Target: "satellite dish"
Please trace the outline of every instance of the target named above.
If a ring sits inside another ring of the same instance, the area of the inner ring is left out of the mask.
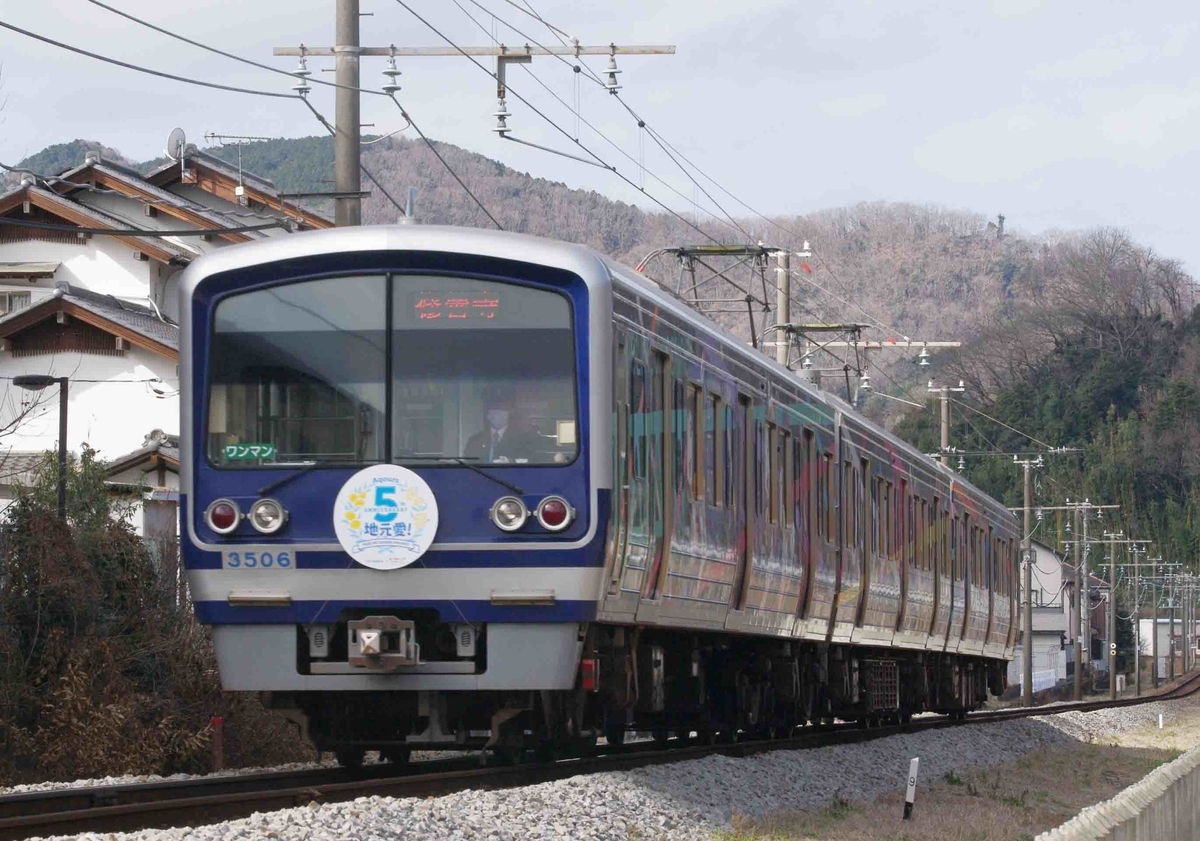
[[[186,138],[183,130],[177,127],[172,130],[169,135],[165,152],[173,160],[179,160],[183,157],[186,147]]]

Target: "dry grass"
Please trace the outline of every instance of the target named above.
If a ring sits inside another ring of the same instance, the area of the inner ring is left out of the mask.
[[[820,812],[779,815],[760,821],[735,818],[733,831],[720,835],[721,841],[744,841],[802,839],[830,841],[1031,841],[1039,833],[1062,823],[1087,806],[1106,799],[1145,776],[1149,771],[1179,754],[1173,750],[1081,744],[1072,748],[1032,753],[1015,762],[958,776],[952,773],[918,787],[913,819],[903,822],[903,792],[898,791],[869,804],[853,804],[838,800]]]

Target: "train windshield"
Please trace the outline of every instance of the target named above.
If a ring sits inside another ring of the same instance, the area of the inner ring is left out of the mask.
[[[230,296],[217,305],[209,361],[210,392],[207,436],[210,461],[222,467],[385,462],[429,464],[464,458],[474,464],[566,464],[577,454],[575,349],[570,301],[559,293],[508,283],[432,275],[381,275],[310,280]]]

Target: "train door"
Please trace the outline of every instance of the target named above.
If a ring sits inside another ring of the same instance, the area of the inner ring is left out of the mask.
[[[606,550],[606,586],[603,609],[606,613],[633,614],[636,609],[645,567],[644,512],[640,512],[640,498],[635,491],[635,483],[644,481],[644,471],[639,471],[637,461],[639,437],[644,436],[645,422],[644,413],[645,365],[635,358],[636,338],[619,328],[615,332],[613,347],[613,456],[611,522]],[[631,539],[631,522],[634,518],[643,523],[638,540]]]
[[[672,387],[670,359],[664,352],[652,349],[647,390],[649,423],[646,436],[648,453],[647,491],[652,548],[649,554],[650,566],[642,592],[643,599],[656,602],[661,590],[669,552],[673,506],[670,502],[673,494],[672,460],[666,437],[672,410]]]

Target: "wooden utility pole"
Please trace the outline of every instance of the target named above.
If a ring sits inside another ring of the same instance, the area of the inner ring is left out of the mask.
[[[501,45],[494,47],[360,47],[360,21],[359,0],[336,0],[335,47],[275,47],[272,55],[308,57],[331,56],[335,58],[336,103],[335,114],[335,221],[338,226],[361,225],[361,179],[360,56],[404,57],[501,57],[524,62],[535,56],[574,56],[661,55],[674,54],[675,46],[597,46],[533,47],[528,45],[512,48]]]

